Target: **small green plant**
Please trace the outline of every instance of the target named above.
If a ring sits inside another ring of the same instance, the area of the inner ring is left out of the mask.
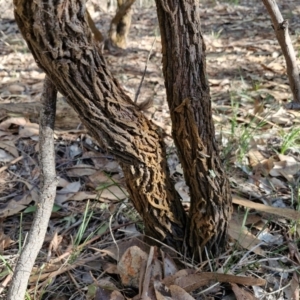
[[[83,238],[93,214],[93,213],[92,209],[90,212],[89,207],[89,201],[88,201],[83,215],[83,219],[81,223],[77,233],[74,240],[74,246],[77,247],[79,246],[83,239]]]
[[[280,151],[281,154],[285,154],[288,149],[295,147],[299,147],[300,141],[299,137],[300,129],[300,128],[292,128],[288,133],[284,131],[282,131],[280,132],[280,136],[283,138],[282,143]]]
[[[238,0],[224,0],[223,2],[235,5],[239,5],[240,1]]]
[[[211,31],[211,35],[213,39],[219,39],[223,30],[223,28],[220,29],[220,30],[216,32],[217,31]]]

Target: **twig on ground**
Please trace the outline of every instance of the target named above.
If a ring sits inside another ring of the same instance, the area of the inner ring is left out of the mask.
[[[56,193],[56,188],[58,181],[55,172],[55,156],[53,135],[55,118],[57,91],[51,80],[46,75],[44,82],[43,95],[42,93],[41,101],[43,105],[40,115],[40,133],[39,137],[41,176],[42,187],[39,202],[37,205],[37,210],[29,234],[28,238],[22,250],[13,275],[11,286],[10,286],[7,298],[9,300],[24,300],[29,277],[37,256],[42,246],[51,214]]]
[[[23,159],[23,156],[20,156],[11,161],[6,165],[0,168],[0,173],[4,171],[10,167],[12,165],[16,163],[22,159]]]

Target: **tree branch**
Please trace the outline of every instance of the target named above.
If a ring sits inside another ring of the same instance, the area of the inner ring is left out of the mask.
[[[56,106],[57,91],[50,79],[46,76],[44,83],[44,88],[41,100],[42,104],[43,104],[40,115],[40,133],[39,138],[41,177],[42,185],[39,203],[36,203],[37,209],[25,246],[22,250],[13,275],[12,282],[9,289],[7,300],[23,300],[25,296],[27,286],[29,277],[37,256],[42,246],[51,214],[56,193],[57,180],[55,170],[55,160],[54,141],[53,136],[55,116]]]
[[[286,61],[287,73],[289,80],[290,88],[292,92],[293,96],[293,101],[289,107],[290,108],[300,109],[300,81],[299,70],[297,64],[295,52],[292,43],[288,30],[288,21],[284,20],[279,9],[275,0],[262,0],[271,18],[276,36]]]

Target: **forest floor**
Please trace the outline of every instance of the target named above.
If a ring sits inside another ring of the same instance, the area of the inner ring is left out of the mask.
[[[229,230],[230,248],[221,256],[199,265],[184,260],[172,259],[173,252],[164,247],[152,257],[152,265],[160,264],[165,276],[177,273],[176,288],[170,299],[299,299],[300,239],[300,193],[299,189],[300,171],[300,112],[284,109],[291,99],[284,59],[274,34],[269,17],[261,2],[249,1],[201,1],[202,27],[206,44],[207,71],[210,85],[214,120],[222,158],[230,179],[233,194],[234,212]],[[117,162],[95,144],[63,97],[59,95],[55,137],[56,167],[59,183],[57,195],[46,238],[29,282],[27,299],[123,299],[137,296],[139,284],[136,288],[126,287],[126,278],[120,276],[121,269],[140,268],[149,258],[149,246],[142,241],[142,223],[130,203],[124,185],[122,172]],[[39,195],[38,132],[38,117],[44,74],[37,66],[21,36],[13,17],[12,5],[4,0],[0,0],[1,11],[0,20],[0,215],[0,299],[4,299],[11,276],[11,272],[31,225]],[[171,135],[171,123],[167,106],[161,62],[162,57],[159,31],[155,7],[142,8],[135,5],[127,51],[114,55],[105,52],[107,62],[129,96],[134,99],[144,71],[148,55],[150,57],[138,101],[153,100],[153,105],[144,114]],[[288,19],[291,37],[299,63],[300,57],[300,4],[293,0],[278,1],[283,17]],[[168,137],[168,160],[172,176],[176,181],[176,187],[185,205],[189,206],[189,196],[172,139]],[[100,31],[106,34],[114,12],[107,12],[94,1],[87,6]],[[165,299],[159,287],[167,285],[167,281],[161,274],[160,279],[140,288],[148,292],[150,299]],[[200,272],[208,270],[238,276],[246,276],[245,281],[236,281],[231,278],[214,279]],[[140,265],[120,264],[120,258],[128,248],[135,252],[131,255],[140,257]],[[259,286],[255,279],[265,280],[265,285]],[[189,297],[177,287],[181,287],[190,293]],[[198,272],[204,280],[200,283]]]

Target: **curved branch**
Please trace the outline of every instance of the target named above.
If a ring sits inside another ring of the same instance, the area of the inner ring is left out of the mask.
[[[112,76],[97,46],[93,41],[88,25],[84,17],[85,11],[85,6],[82,0],[55,1],[49,0],[14,0],[16,21],[27,43],[37,62],[55,84],[57,88],[66,98],[69,105],[73,107],[91,134],[99,144],[115,155],[122,165],[129,193],[135,207],[142,217],[147,231],[152,236],[178,249],[182,247],[184,234],[185,214],[178,195],[169,176],[164,143],[158,128],[144,116],[121,88],[119,84]]]

